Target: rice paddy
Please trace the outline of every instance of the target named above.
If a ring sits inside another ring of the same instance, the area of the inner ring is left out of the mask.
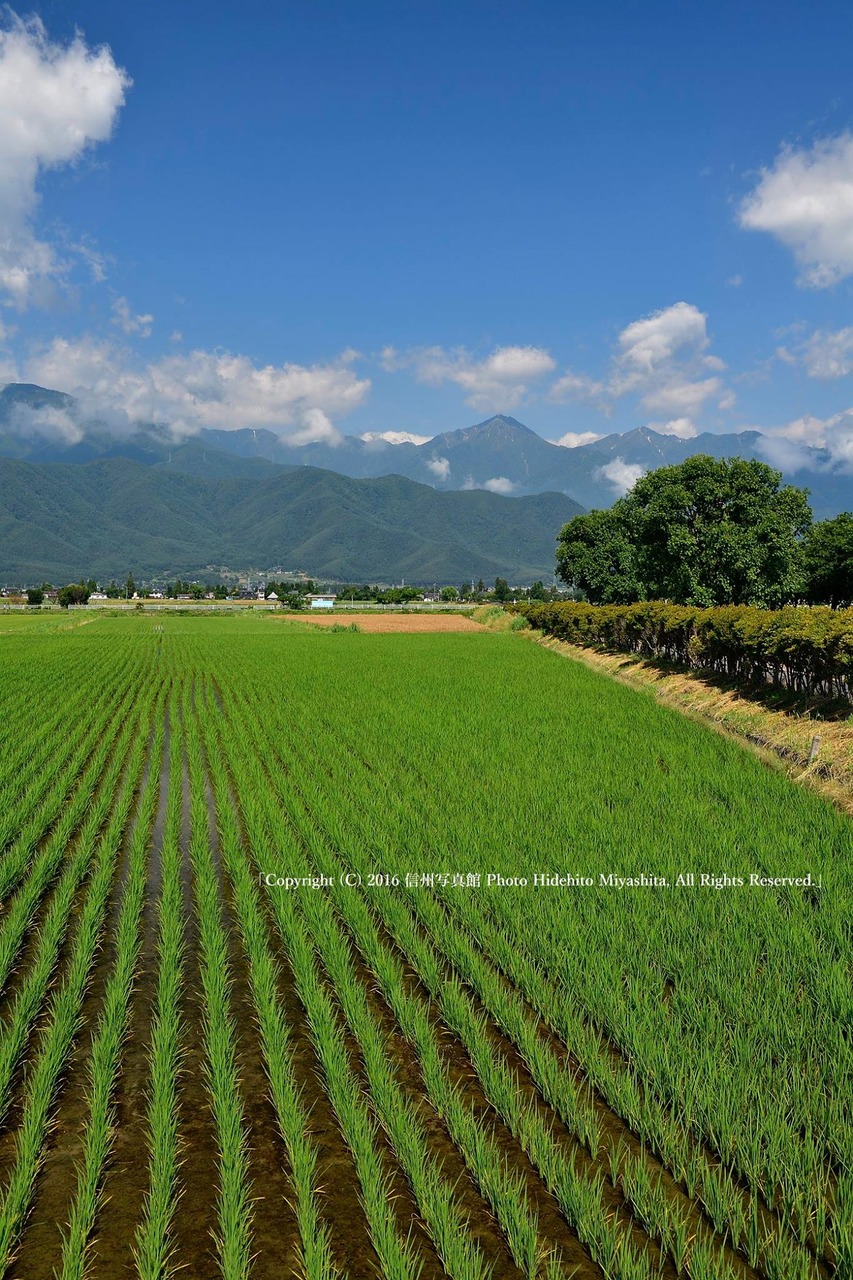
[[[92,620],[10,619],[0,635],[0,711],[6,728],[0,773],[0,1278],[258,1280],[443,1280],[851,1280],[853,1262],[853,822],[746,751],[637,692],[510,633],[370,634],[286,625],[275,617],[128,616]]]

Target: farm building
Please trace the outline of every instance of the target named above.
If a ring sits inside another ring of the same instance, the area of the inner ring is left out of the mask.
[[[310,602],[311,609],[318,608],[333,608],[336,598],[336,594],[332,593],[317,593],[315,594],[310,594],[306,597]]]

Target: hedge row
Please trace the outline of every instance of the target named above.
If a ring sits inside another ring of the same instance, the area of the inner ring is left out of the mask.
[[[810,695],[853,699],[853,608],[836,610],[826,607],[787,607],[774,611],[745,606],[698,608],[655,602],[644,602],[630,605],[594,605],[583,603],[529,603],[512,606],[528,618],[532,626],[571,644],[637,654],[699,669],[708,669],[746,683],[769,684]]]

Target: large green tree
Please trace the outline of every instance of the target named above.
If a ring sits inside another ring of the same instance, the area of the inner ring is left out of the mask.
[[[562,530],[557,543],[557,571],[564,581],[574,587],[579,587],[592,603],[630,603],[642,598],[642,590],[636,574],[636,553],[625,503],[621,500],[608,510],[594,510],[585,515],[574,517]]]
[[[817,523],[812,527],[805,544],[805,585],[806,597],[810,603],[847,604],[853,601],[853,514],[846,512],[834,518]]]
[[[595,511],[568,522],[558,538],[557,567],[562,579],[582,588],[592,602],[629,602],[640,599],[663,599],[700,606],[740,603],[774,606],[793,598],[803,587],[803,539],[812,524],[807,491],[781,484],[781,474],[761,462],[696,455],[677,465],[661,468],[640,478],[629,493],[606,511]]]

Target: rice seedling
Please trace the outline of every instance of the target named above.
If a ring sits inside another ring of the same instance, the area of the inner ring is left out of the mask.
[[[172,1260],[174,1248],[173,1226],[178,1192],[179,1161],[178,1132],[179,1102],[178,1078],[182,1057],[182,1027],[180,1002],[183,980],[184,928],[180,877],[181,857],[179,842],[181,828],[183,739],[174,699],[169,703],[169,765],[167,806],[160,854],[162,882],[158,907],[157,984],[149,1054],[150,1072],[147,1105],[147,1120],[149,1155],[148,1184],[142,1216],[135,1233],[134,1256],[139,1280],[164,1280],[173,1273]]]
[[[160,761],[164,738],[161,706],[151,752],[151,767],[146,786],[142,794],[130,842],[127,879],[115,932],[115,964],[109,978],[89,1060],[88,1113],[83,1134],[83,1154],[78,1176],[77,1187],[62,1248],[61,1280],[82,1280],[86,1266],[86,1258],[103,1189],[104,1170],[115,1136],[113,1097],[120,1067],[121,1052],[129,1021],[131,992],[140,948],[140,927],[147,876],[147,851],[157,800]]]
[[[230,973],[227,936],[222,922],[218,881],[212,862],[208,836],[208,818],[199,735],[189,691],[185,685],[181,708],[184,725],[190,788],[190,856],[201,949],[201,978],[204,995],[205,1068],[219,1151],[218,1222],[214,1238],[224,1280],[246,1280],[250,1270],[252,1213],[248,1166],[248,1137],[236,1065],[236,1031],[229,1001]]]
[[[105,917],[108,895],[121,836],[131,814],[134,795],[142,770],[154,700],[152,696],[135,726],[129,721],[129,728],[141,729],[132,748],[123,788],[119,794],[99,849],[99,863],[78,923],[69,969],[62,986],[55,993],[49,1004],[46,1028],[38,1046],[38,1052],[26,1082],[26,1093],[21,1123],[16,1135],[15,1152],[9,1178],[0,1196],[0,1275],[5,1275],[11,1263],[19,1233],[31,1204],[59,1081],[79,1023],[80,1011]]]

